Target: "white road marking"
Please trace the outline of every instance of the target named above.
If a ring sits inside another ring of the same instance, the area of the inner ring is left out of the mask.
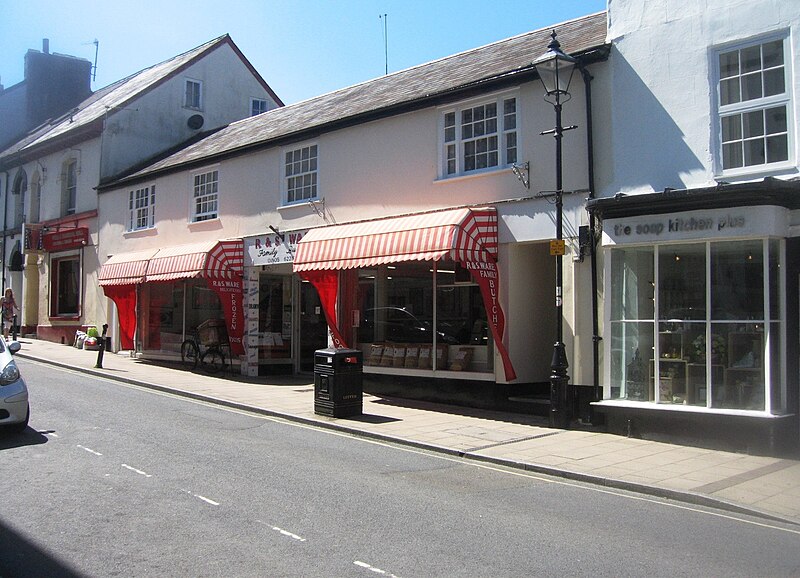
[[[142,475],[149,478],[153,476],[152,475],[140,470],[126,464],[121,464],[122,467],[141,475]]]
[[[301,542],[305,542],[307,540],[306,539],[302,537],[282,529],[278,527],[271,527],[273,530],[278,532],[283,535],[293,539]]]
[[[384,570],[374,567],[364,562],[356,560],[354,563],[356,565],[369,570],[375,573],[388,576],[391,578],[400,578],[395,575],[389,573]]]
[[[181,490],[184,492],[211,505],[215,506],[219,506],[221,504],[220,503],[198,494],[196,494],[188,490]]]
[[[102,456],[103,454],[89,448],[81,445],[77,445],[77,447],[97,456]]]
[[[304,543],[306,539],[300,536],[278,527],[272,525],[265,522],[261,520],[256,520],[257,523],[264,525],[277,532],[285,536]]]

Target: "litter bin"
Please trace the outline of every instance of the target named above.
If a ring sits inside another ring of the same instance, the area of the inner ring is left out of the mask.
[[[314,358],[314,410],[316,414],[334,417],[344,417],[362,414],[363,408],[363,354],[361,350],[328,348],[315,351]]]

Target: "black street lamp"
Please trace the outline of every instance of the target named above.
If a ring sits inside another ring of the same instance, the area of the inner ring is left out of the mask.
[[[556,307],[557,335],[551,365],[551,396],[550,423],[552,427],[568,428],[571,418],[570,401],[568,397],[568,363],[563,340],[563,261],[562,257],[564,253],[563,230],[562,136],[564,131],[576,128],[575,126],[562,127],[562,102],[567,102],[571,97],[568,90],[577,62],[574,58],[564,53],[556,39],[556,32],[552,31],[552,40],[548,46],[548,51],[532,62],[546,90],[545,100],[553,105],[556,113],[556,124],[554,129],[544,131],[540,134],[553,134],[556,141],[556,243],[554,249],[556,256],[556,287],[555,291]]]

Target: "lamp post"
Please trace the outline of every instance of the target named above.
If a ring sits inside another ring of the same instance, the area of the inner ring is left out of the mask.
[[[568,398],[568,364],[563,337],[563,196],[562,169],[562,138],[564,130],[573,130],[576,126],[562,127],[562,104],[570,99],[569,87],[577,62],[574,58],[564,53],[554,31],[547,52],[535,60],[533,64],[546,90],[545,100],[554,106],[556,118],[555,128],[541,133],[553,135],[556,141],[556,189],[555,193],[556,219],[556,282],[555,295],[557,332],[551,365],[551,393],[550,426],[555,427],[568,428],[571,418],[570,402]]]

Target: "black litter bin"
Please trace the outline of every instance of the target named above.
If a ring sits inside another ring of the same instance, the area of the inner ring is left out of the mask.
[[[315,351],[314,358],[314,412],[318,414],[334,417],[344,417],[362,414],[363,408],[363,354],[361,350],[328,348]]]

